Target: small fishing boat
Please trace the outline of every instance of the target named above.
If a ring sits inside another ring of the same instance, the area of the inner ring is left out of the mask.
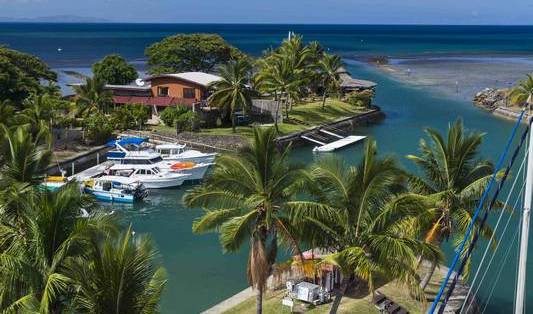
[[[94,196],[97,200],[124,203],[132,203],[143,199],[147,196],[147,192],[143,185],[139,181],[133,180],[124,180],[118,181],[111,177],[102,176],[98,178],[87,180],[83,182],[84,191],[89,194]]]
[[[186,149],[186,145],[174,144],[164,144],[162,145],[157,145],[155,148],[157,153],[159,153],[165,161],[193,162],[200,163],[210,163],[214,162],[217,153],[204,153],[197,150],[192,150]]]
[[[154,165],[117,164],[109,168],[105,174],[106,176],[110,177],[119,182],[124,182],[124,178],[128,178],[132,180],[142,182],[145,187],[149,189],[170,188],[180,186],[190,177],[190,174],[180,173],[165,171]]]
[[[62,187],[63,186],[68,182],[66,177],[62,176],[49,176],[45,178],[45,179],[41,184],[41,186],[45,187],[47,190],[51,191],[55,191]]]

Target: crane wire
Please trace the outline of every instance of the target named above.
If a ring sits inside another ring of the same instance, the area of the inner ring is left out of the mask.
[[[466,303],[470,303],[466,310],[467,314],[469,309],[472,302],[468,302],[468,299],[479,275],[490,248],[490,244],[494,239],[505,211],[506,210],[501,210],[497,222],[495,226],[492,234],[484,251],[483,256],[479,264],[476,272],[472,281],[471,282],[470,287],[466,296],[465,301],[461,307],[460,312],[462,313],[466,304]],[[506,232],[508,226],[519,200],[520,200],[520,196],[525,185],[525,180],[520,188],[520,192],[512,209],[508,219],[503,230],[499,241],[497,241],[496,247],[492,252],[491,257],[479,283],[478,287],[473,295],[476,295],[490,267],[494,257],[497,251],[500,246],[503,236]],[[514,190],[525,164],[528,153],[526,153],[524,159],[521,164],[511,188],[505,201],[503,208],[504,209],[506,208],[514,191]]]

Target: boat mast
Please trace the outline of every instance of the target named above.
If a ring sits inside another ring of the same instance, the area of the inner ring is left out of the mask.
[[[525,307],[525,294],[526,272],[526,268],[528,249],[528,243],[530,219],[530,214],[532,202],[533,190],[533,132],[530,128],[529,133],[528,162],[524,201],[521,232],[520,253],[519,259],[518,272],[517,291],[515,305],[515,314],[523,314]]]

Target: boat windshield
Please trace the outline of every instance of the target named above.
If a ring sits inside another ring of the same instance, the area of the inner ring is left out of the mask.
[[[156,167],[152,168],[152,171],[157,174],[158,173],[162,172],[161,171],[159,167]]]
[[[150,163],[153,164],[163,161],[162,157],[157,157],[150,159]]]
[[[126,158],[121,162],[124,164],[151,164],[151,160],[143,159],[130,159]]]

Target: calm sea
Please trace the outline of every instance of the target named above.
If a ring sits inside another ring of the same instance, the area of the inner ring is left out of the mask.
[[[472,106],[470,100],[473,92],[487,86],[505,86],[532,70],[530,59],[533,55],[533,27],[443,26],[356,26],[322,25],[245,25],[116,24],[0,24],[0,44],[40,56],[58,71],[69,70],[87,71],[93,62],[110,53],[120,53],[143,70],[145,59],[143,53],[146,46],[168,35],[185,32],[217,32],[240,49],[257,56],[266,48],[277,45],[289,31],[303,34],[306,40],[318,40],[331,51],[342,55],[353,75],[378,82],[376,102],[387,114],[387,119],[380,124],[358,129],[355,133],[376,137],[381,152],[398,156],[406,167],[412,168],[411,164],[402,157],[409,153],[416,153],[419,138],[424,136],[423,128],[428,127],[445,130],[449,122],[461,117],[468,128],[486,132],[483,154],[494,160],[503,147],[512,125]],[[169,274],[169,282],[162,303],[164,313],[196,313],[212,305],[246,287],[245,272],[246,254],[222,255],[216,235],[192,235],[191,221],[200,214],[199,210],[186,209],[180,206],[183,189],[154,192],[147,203],[139,206],[118,208],[125,221],[132,222],[136,231],[150,233],[156,241]],[[499,250],[495,265],[504,262],[502,274],[491,297],[489,293],[496,275],[486,280],[480,294],[481,301],[489,303],[488,313],[506,313],[512,310],[516,262],[516,248],[512,247],[510,257],[504,258],[505,249]],[[361,61],[367,56],[389,56],[399,68],[400,74],[391,75]],[[360,157],[361,145],[337,152],[354,163]],[[313,161],[313,155],[310,147],[296,150],[293,154],[294,158],[306,162]],[[463,80],[467,88],[456,91],[454,85]],[[508,233],[503,240],[505,247],[512,241]],[[61,78],[64,83],[72,79],[62,73]],[[533,289],[529,289],[528,300],[533,300]],[[404,75],[407,68],[413,76]],[[518,62],[521,66],[506,66]],[[530,261],[528,268],[533,271],[533,265]],[[490,274],[497,274],[494,266]],[[500,66],[486,66],[495,63]]]

